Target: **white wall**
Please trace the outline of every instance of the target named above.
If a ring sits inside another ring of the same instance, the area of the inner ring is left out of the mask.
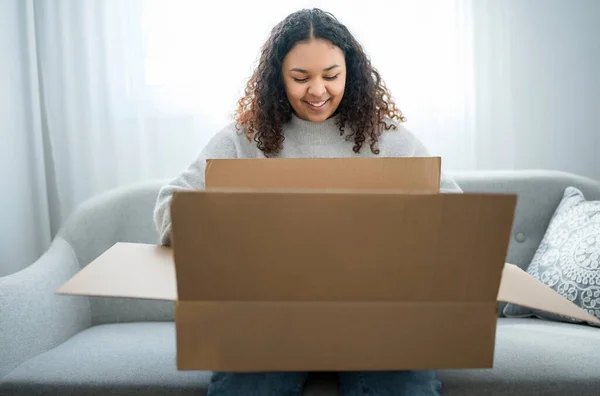
[[[476,0],[478,15],[487,10],[487,19],[482,19],[477,27],[476,50],[487,57],[485,71],[478,75],[479,88],[484,90],[483,97],[491,92],[491,100],[480,99],[479,104],[482,110],[478,125],[481,130],[493,132],[490,137],[479,142],[480,148],[493,151],[492,155],[482,160],[479,166],[483,168],[547,168],[573,172],[600,180],[600,1],[596,0]],[[504,143],[507,135],[515,149]]]
[[[36,76],[29,75],[31,62],[35,62],[34,54],[29,51],[32,34],[22,23],[24,13],[31,11],[26,2],[19,0],[8,0],[0,2],[0,24],[1,28],[0,41],[0,107],[0,189],[0,276],[11,273],[34,261],[49,243],[49,228],[45,213],[47,204],[45,186],[41,177],[44,173],[41,143],[37,137],[42,135],[33,132],[39,125],[39,112],[33,110],[38,104],[36,90],[30,84],[36,82]]]

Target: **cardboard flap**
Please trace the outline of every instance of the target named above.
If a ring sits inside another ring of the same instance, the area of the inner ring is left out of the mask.
[[[513,264],[506,263],[504,268],[501,282],[498,294],[498,301],[516,304],[539,310],[545,311],[575,319],[593,323],[600,324],[600,320],[591,315],[546,285],[542,283],[517,266]]]
[[[389,189],[411,191],[419,191],[423,193],[438,193],[440,189],[441,157],[424,157],[390,158],[381,158],[285,158],[263,159],[209,159],[206,164],[205,177],[207,189],[218,188],[295,189],[355,189],[366,190]]]
[[[168,300],[176,301],[177,297],[175,270],[171,248],[161,246],[131,243],[117,243],[110,248],[86,266],[57,290],[58,294],[133,298],[145,299]]]
[[[359,192],[347,193],[318,192],[292,193],[264,192],[180,191],[175,193],[171,208],[173,227],[173,246],[177,268],[179,300],[220,301],[460,301],[495,302],[507,249],[516,197],[511,195],[473,194],[438,194],[416,195]]]

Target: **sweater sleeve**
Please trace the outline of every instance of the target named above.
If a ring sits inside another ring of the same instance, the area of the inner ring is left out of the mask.
[[[236,146],[229,127],[215,135],[202,150],[194,161],[189,164],[187,168],[161,188],[159,191],[154,210],[153,216],[155,225],[160,235],[160,244],[169,246],[171,243],[171,227],[170,204],[174,192],[178,190],[201,190],[205,188],[205,167],[207,159],[220,158],[237,158]]]

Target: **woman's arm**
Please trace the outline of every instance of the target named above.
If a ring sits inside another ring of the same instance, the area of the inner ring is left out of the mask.
[[[237,158],[237,153],[235,143],[233,139],[235,132],[232,125],[231,125],[214,136],[191,164],[176,177],[161,188],[158,194],[153,216],[155,224],[160,235],[160,243],[163,245],[171,245],[171,227],[170,204],[174,192],[178,190],[201,190],[205,188],[205,167],[207,159],[220,158]]]

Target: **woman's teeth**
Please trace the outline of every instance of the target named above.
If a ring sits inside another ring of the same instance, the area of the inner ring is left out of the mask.
[[[328,101],[326,100],[324,101],[317,102],[313,102],[307,101],[307,104],[308,102],[311,106],[316,107],[321,107]]]

